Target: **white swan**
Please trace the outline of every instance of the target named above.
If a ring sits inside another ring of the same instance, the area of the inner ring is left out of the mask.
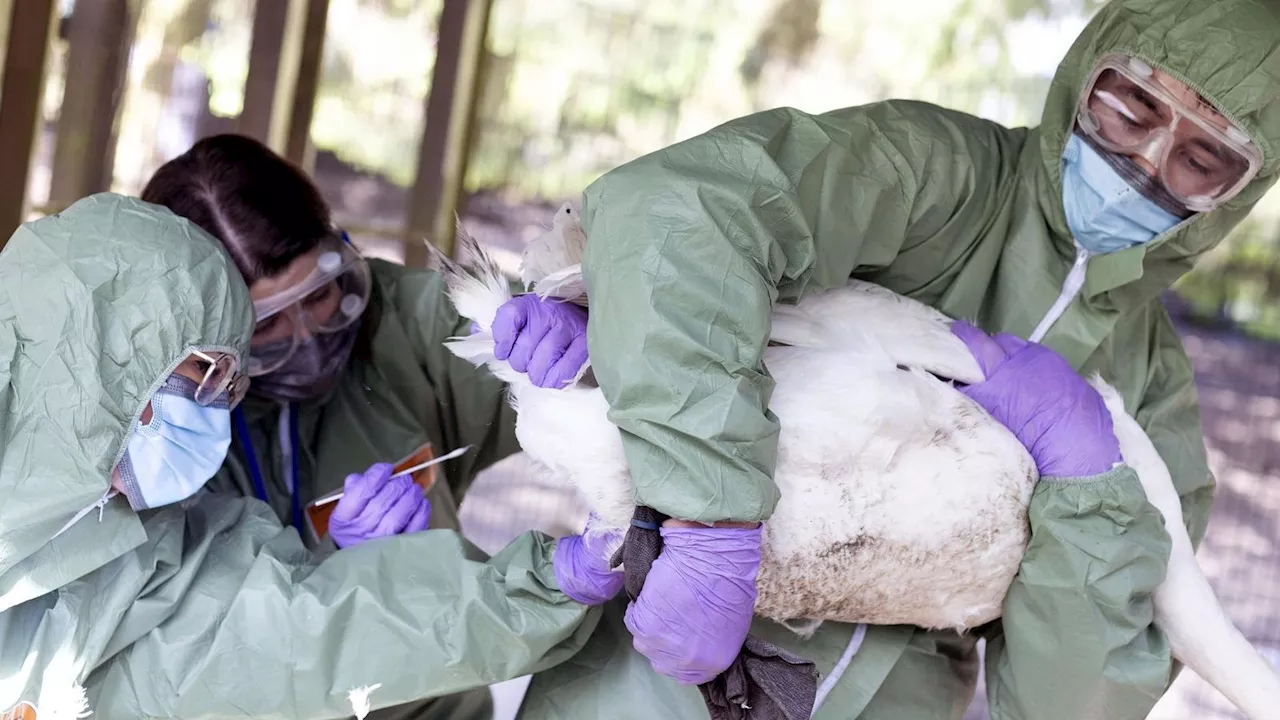
[[[1031,456],[1011,433],[949,383],[981,381],[984,376],[963,343],[949,331],[950,319],[936,310],[871,283],[855,282],[776,308],[765,360],[776,383],[770,407],[782,424],[775,479],[782,496],[764,531],[756,614],[782,622],[808,620],[810,633],[823,620],[966,630],[997,618],[1029,539],[1027,508],[1037,475]],[[627,528],[634,509],[629,473],[618,429],[608,421],[604,396],[585,373],[565,389],[541,389],[494,356],[490,327],[498,308],[512,296],[494,261],[459,227],[459,242],[475,263],[470,270],[433,251],[457,310],[480,327],[479,333],[447,343],[452,353],[488,369],[509,385],[511,401],[518,411],[516,434],[526,454],[580,491],[607,526]],[[1172,652],[1254,720],[1280,720],[1280,677],[1228,620],[1196,562],[1171,477],[1156,450],[1113,388],[1097,377],[1090,379],[1111,412],[1124,459],[1136,472],[1150,501],[1161,511],[1173,543],[1167,578],[1155,593],[1156,621],[1169,637]],[[554,227],[526,248],[523,279],[541,295],[587,304],[579,264],[585,240],[575,212],[566,204],[557,212]]]

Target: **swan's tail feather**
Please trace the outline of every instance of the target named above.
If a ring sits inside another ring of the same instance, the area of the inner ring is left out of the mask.
[[[1101,394],[1111,414],[1124,460],[1137,474],[1149,501],[1163,514],[1166,529],[1173,540],[1166,579],[1154,592],[1156,622],[1168,637],[1173,655],[1221,692],[1252,720],[1280,720],[1280,677],[1269,661],[1256,650],[1234,625],[1223,609],[1196,560],[1190,538],[1184,524],[1180,502],[1169,471],[1150,440],[1134,418],[1126,413],[1121,395],[1095,375],[1089,381]]]
[[[470,264],[466,266],[450,258],[429,242],[426,243],[429,256],[429,267],[436,270],[444,277],[448,294],[455,307],[462,316],[471,320],[483,330],[489,331],[499,308],[512,297],[510,286],[496,262],[463,227],[459,221],[457,226],[456,237],[461,257],[470,257]]]
[[[461,256],[469,258],[470,262],[465,265],[450,258],[433,245],[428,242],[429,266],[443,276],[448,297],[461,316],[474,322],[478,329],[473,334],[451,338],[445,342],[446,348],[455,355],[477,366],[485,366],[499,379],[511,386],[514,400],[515,390],[531,385],[527,375],[517,372],[506,362],[495,358],[495,343],[491,330],[498,309],[512,298],[511,288],[493,257],[482,248],[476,240],[459,225],[456,235]]]

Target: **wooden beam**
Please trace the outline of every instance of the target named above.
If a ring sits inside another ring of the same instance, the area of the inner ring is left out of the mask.
[[[4,54],[3,78],[0,82],[4,94],[0,95],[0,156],[6,159],[0,163],[0,247],[24,220],[27,189],[34,151],[42,122],[42,104],[48,51],[56,25],[54,21],[56,9],[55,0],[15,0],[9,4],[9,32]]]
[[[269,137],[278,84],[283,65],[289,65],[282,60],[284,39],[291,7],[297,7],[297,3],[290,0],[256,2],[252,30],[249,63],[244,92],[243,107],[238,119],[237,131],[266,143]]]
[[[9,29],[13,8],[14,0],[0,0],[0,96],[3,92],[3,83],[4,53],[3,48],[7,48],[7,44],[9,36]]]
[[[304,23],[298,69],[294,86],[287,125],[284,131],[284,154],[290,160],[310,172],[314,165],[314,149],[310,142],[310,131],[319,84],[327,22],[329,0],[310,0]]]
[[[78,0],[69,21],[67,67],[76,69],[68,73],[57,126],[51,177],[49,204],[55,207],[66,207],[84,196],[111,189],[114,158],[114,135],[125,82],[129,52],[137,22],[136,7],[128,0]]]
[[[243,109],[238,122],[238,132],[256,138],[295,163],[305,164],[308,157],[309,133],[318,83],[329,0],[261,0],[256,4]]]
[[[427,238],[448,255],[453,253],[455,212],[465,177],[470,135],[474,120],[476,97],[487,35],[492,0],[444,0],[437,33],[437,51],[429,94],[426,103],[423,134],[420,146],[417,173],[410,197],[405,239],[406,244],[405,261],[408,266],[425,267],[428,255],[422,241]]]

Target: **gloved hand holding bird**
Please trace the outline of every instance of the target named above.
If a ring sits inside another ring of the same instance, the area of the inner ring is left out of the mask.
[[[1155,618],[1176,656],[1255,720],[1280,719],[1280,678],[1229,621],[1197,564],[1170,474],[1155,448],[1115,390],[1099,377],[1083,378],[1049,348],[1006,335],[992,338],[923,304],[868,282],[850,280],[847,285],[776,306],[765,361],[776,384],[769,407],[782,425],[774,476],[782,499],[762,528],[663,528],[666,552],[650,569],[647,585],[667,583],[635,598],[626,621],[657,668],[666,643],[675,648],[705,635],[706,664],[672,667],[667,674],[700,684],[724,670],[745,641],[751,612],[811,633],[822,621],[908,625],[965,632],[996,619],[1032,538],[1027,513],[1036,485],[1114,472],[1140,487],[1161,514],[1172,545],[1166,576],[1154,589]],[[579,600],[601,602],[622,585],[609,577],[611,559],[637,514],[622,440],[588,364],[542,375],[542,388],[513,365],[511,348],[495,349],[494,332],[512,298],[507,281],[477,243],[459,228],[460,246],[472,261],[469,267],[434,252],[458,312],[476,323],[476,333],[449,341],[449,350],[506,381],[519,414],[516,437],[531,458],[577,489],[592,507],[592,542],[573,544],[574,560],[591,581],[578,583]],[[522,280],[537,295],[586,308],[588,299],[580,264],[587,240],[572,207],[558,209],[553,228],[530,243],[524,254]],[[682,618],[663,616],[661,596],[700,590],[673,587],[666,565],[683,565],[675,574],[702,573],[708,587],[748,609]]]

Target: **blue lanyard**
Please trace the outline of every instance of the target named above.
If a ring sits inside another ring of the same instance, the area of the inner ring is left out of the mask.
[[[299,440],[298,422],[299,412],[297,403],[289,403],[287,407],[290,421],[291,465],[292,472],[291,513],[293,527],[300,529],[304,526],[298,492],[299,480]],[[237,408],[232,413],[236,431],[244,448],[248,467],[256,497],[269,504],[266,488],[251,438],[248,425],[242,409]]]

